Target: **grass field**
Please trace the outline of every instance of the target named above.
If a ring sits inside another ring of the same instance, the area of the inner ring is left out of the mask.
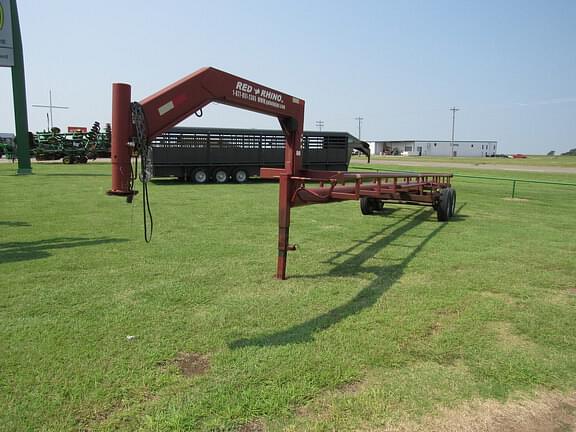
[[[524,159],[515,159],[495,157],[486,158],[472,157],[430,157],[409,156],[405,157],[401,156],[372,156],[372,160],[386,160],[407,162],[411,161],[418,162],[464,163],[476,165],[493,164],[499,165],[526,166],[576,167],[576,156],[552,156],[530,155]],[[358,156],[357,160],[365,160],[365,157]]]
[[[104,194],[110,184],[110,165],[34,165],[34,175],[17,177],[11,165],[1,164],[0,177],[3,202],[0,212],[0,431],[125,430],[225,430],[252,431],[405,430],[408,424],[417,425],[443,408],[459,410],[471,403],[540,397],[554,391],[567,396],[576,390],[576,225],[576,188],[523,184],[518,200],[509,200],[510,184],[457,178],[458,214],[449,223],[439,223],[429,208],[389,205],[381,216],[362,216],[356,202],[295,208],[290,239],[300,247],[289,256],[288,281],[275,281],[277,184],[269,183],[238,185],[189,185],[161,182],[149,185],[156,232],[150,245],[143,242],[141,197],[132,205]],[[520,177],[576,182],[573,175],[524,174]]]

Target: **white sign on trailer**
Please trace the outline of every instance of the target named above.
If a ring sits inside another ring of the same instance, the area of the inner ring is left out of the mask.
[[[11,18],[10,0],[0,0],[0,67],[14,67],[13,44]]]

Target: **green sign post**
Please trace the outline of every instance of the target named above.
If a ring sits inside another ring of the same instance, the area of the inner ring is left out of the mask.
[[[16,140],[18,163],[18,174],[31,174],[32,170],[31,166],[27,111],[24,67],[22,41],[18,16],[16,0],[0,0],[0,66],[12,67],[12,78],[16,134]]]

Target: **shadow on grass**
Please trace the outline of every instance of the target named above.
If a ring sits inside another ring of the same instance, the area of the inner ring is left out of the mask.
[[[415,236],[409,237],[418,239],[418,243],[411,246],[411,251],[403,258],[398,261],[376,266],[364,266],[366,262],[377,255],[380,251],[405,235],[424,222],[429,221],[434,211],[430,210],[418,209],[407,215],[398,219],[374,233],[365,239],[356,241],[350,248],[337,253],[326,262],[334,265],[328,273],[324,274],[299,277],[314,279],[323,278],[327,276],[340,277],[363,273],[368,273],[375,276],[368,286],[362,289],[351,300],[316,317],[281,331],[248,339],[238,339],[228,344],[231,349],[236,349],[248,346],[276,346],[313,341],[313,335],[328,328],[353,315],[357,314],[374,305],[383,294],[399,280],[408,265],[429,241],[445,227],[447,223],[439,223],[433,230],[423,237]]]
[[[28,227],[32,226],[32,225],[26,222],[12,221],[0,221],[0,226],[17,227]]]
[[[101,173],[42,173],[38,174],[35,174],[39,176],[60,177],[111,177],[111,174]]]
[[[0,243],[0,264],[39,259],[48,257],[52,255],[49,251],[60,249],[65,249],[88,246],[95,246],[104,244],[124,242],[128,239],[100,238],[55,238],[43,240],[27,242],[20,242]]]

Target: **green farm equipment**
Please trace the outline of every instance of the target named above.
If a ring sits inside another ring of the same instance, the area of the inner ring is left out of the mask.
[[[13,137],[0,137],[0,158],[4,156],[8,159],[15,159],[16,155],[16,147],[15,142]]]
[[[38,132],[35,137],[35,147],[32,151],[37,161],[62,159],[63,164],[86,163],[99,157],[105,157],[110,155],[110,125],[108,124],[105,132],[101,132],[99,122],[95,122],[90,131],[85,133],[81,132],[61,133],[59,128],[54,128],[49,132]]]

